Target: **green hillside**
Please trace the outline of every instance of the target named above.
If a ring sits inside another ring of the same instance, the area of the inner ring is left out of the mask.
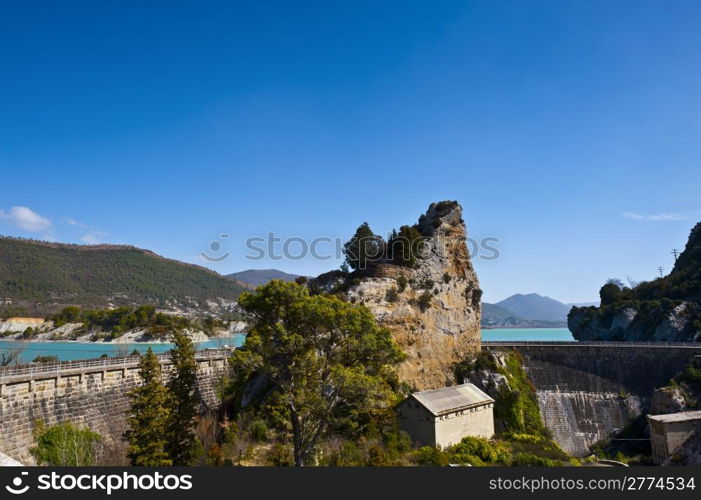
[[[235,300],[243,290],[239,283],[202,267],[164,258],[150,251],[128,246],[99,245],[93,246],[59,244],[5,237],[0,237],[0,299],[9,298],[14,303],[40,304],[53,310],[55,305],[73,304],[87,306],[105,306],[108,302],[116,305],[137,304],[150,304],[163,307],[207,308],[206,301],[217,299]]]

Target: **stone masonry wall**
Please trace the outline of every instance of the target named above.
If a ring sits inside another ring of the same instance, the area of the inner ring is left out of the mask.
[[[0,451],[24,463],[34,463],[29,450],[34,443],[33,431],[36,421],[42,421],[47,425],[70,422],[93,429],[107,439],[120,439],[124,428],[126,413],[129,407],[128,391],[140,382],[138,371],[138,357],[126,357],[63,363],[52,365],[0,369]],[[224,375],[229,354],[223,350],[198,353],[198,391],[204,407],[217,407],[219,399],[219,385]],[[172,367],[167,356],[160,356],[164,377],[168,377]]]

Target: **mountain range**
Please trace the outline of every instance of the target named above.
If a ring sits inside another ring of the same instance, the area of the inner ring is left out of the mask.
[[[486,328],[522,328],[567,327],[567,316],[570,310],[575,304],[566,304],[551,298],[534,293],[528,294],[516,294],[494,304],[482,302],[482,326]],[[598,303],[585,303],[590,306]],[[577,304],[580,307],[586,304]]]

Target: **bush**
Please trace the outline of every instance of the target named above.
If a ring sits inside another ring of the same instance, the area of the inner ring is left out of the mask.
[[[102,438],[96,433],[86,428],[79,428],[70,423],[64,423],[46,427],[40,422],[35,429],[37,446],[30,451],[36,460],[38,465],[55,466],[90,466],[95,465],[95,448]]]
[[[444,283],[447,284],[451,281],[451,277],[448,273],[444,273],[443,278]]]
[[[461,442],[451,447],[448,451],[452,461],[456,463],[468,463],[473,465],[492,464],[504,464],[508,463],[509,455],[507,451],[502,449],[491,443],[487,439],[468,436],[462,439]],[[474,461],[476,457],[479,461]]]
[[[37,355],[32,361],[32,363],[55,363],[59,362],[59,360],[57,356],[51,356]]]
[[[397,288],[399,293],[401,293],[406,289],[408,282],[407,278],[402,274],[397,278]]]
[[[528,453],[519,453],[512,459],[511,464],[513,466],[541,466],[550,467],[560,465],[559,463],[551,459],[540,457],[536,455]]]
[[[431,307],[432,296],[430,292],[426,291],[418,297],[417,301],[417,305],[422,312],[424,312]]]
[[[415,452],[414,459],[418,465],[431,466],[447,466],[450,464],[450,460],[447,454],[435,447],[425,446],[420,448]]]
[[[393,287],[389,289],[388,289],[386,293],[385,300],[391,303],[394,303],[398,301],[398,291],[397,287]]]
[[[292,450],[287,446],[281,443],[275,443],[267,453],[266,452],[265,460],[268,465],[275,466],[293,466],[293,461]]]
[[[256,420],[251,423],[249,428],[249,432],[251,436],[255,441],[260,442],[267,440],[268,436],[268,427],[266,423],[262,420]]]
[[[425,290],[429,290],[433,288],[435,284],[434,280],[430,278],[426,278],[426,279],[420,282],[420,288],[424,289]]]

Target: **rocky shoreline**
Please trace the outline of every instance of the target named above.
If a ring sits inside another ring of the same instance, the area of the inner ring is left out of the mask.
[[[0,322],[0,341],[24,342],[28,343],[39,342],[65,342],[107,344],[129,344],[138,343],[165,344],[171,341],[170,336],[160,337],[153,337],[147,328],[138,328],[126,331],[117,338],[106,337],[96,340],[96,336],[107,333],[97,329],[84,330],[84,325],[80,323],[68,323],[59,327],[54,327],[53,322],[42,318],[9,318]],[[232,321],[224,328],[217,328],[209,334],[200,329],[184,329],[185,333],[190,337],[193,342],[201,342],[221,338],[228,338],[237,333],[245,333],[248,327],[244,321]],[[31,335],[27,335],[27,329],[31,329]]]

